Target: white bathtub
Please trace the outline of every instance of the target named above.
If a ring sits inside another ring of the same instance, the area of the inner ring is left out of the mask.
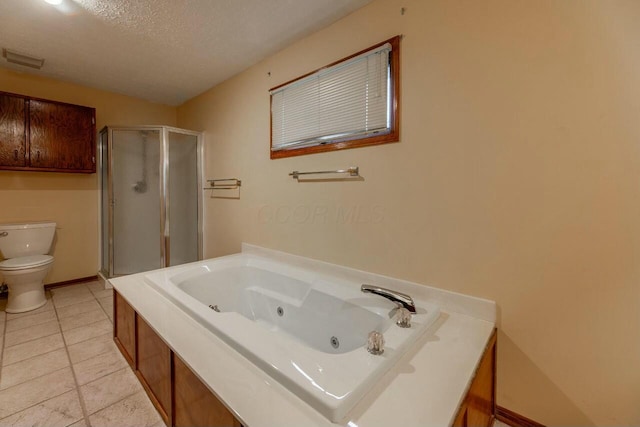
[[[439,316],[439,307],[428,302],[416,300],[417,314],[413,315],[412,328],[404,329],[395,325],[395,304],[379,296],[361,293],[359,284],[337,277],[323,275],[250,254],[239,254],[157,271],[145,275],[146,282],[300,398],[333,422],[342,421],[353,407],[380,378],[429,328]],[[386,342],[384,354],[377,356],[369,354],[366,348],[367,334],[374,330],[383,333]]]

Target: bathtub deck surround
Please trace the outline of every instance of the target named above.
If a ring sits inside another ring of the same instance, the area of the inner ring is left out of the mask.
[[[287,265],[292,269],[323,277],[337,279],[332,286],[329,280],[326,287],[339,287],[345,281],[374,284],[411,295],[419,309],[424,302],[439,306],[441,313],[433,325],[378,379],[368,387],[368,391],[346,414],[337,424],[354,426],[419,425],[451,425],[465,396],[471,380],[495,327],[495,303],[420,285],[244,244],[243,254]],[[146,272],[110,280],[113,286],[166,343],[225,404],[244,425],[252,426],[287,425],[336,425],[326,417],[277,380],[231,346],[228,341],[215,334],[194,316],[149,284]],[[162,270],[168,281],[177,271],[184,272],[184,266]],[[360,293],[359,298],[389,303],[385,298]],[[218,308],[223,312],[214,314],[225,314],[223,304]],[[201,266],[205,262],[191,264]],[[218,259],[229,260],[232,256]]]
[[[333,422],[338,422],[428,329],[439,318],[439,307],[427,301],[419,301],[417,313],[412,316],[413,328],[400,328],[395,325],[398,307],[388,299],[363,293],[359,282],[342,281],[339,276],[330,277],[268,258],[245,253],[200,262],[166,271],[160,271],[145,275],[146,282],[157,290],[307,403]],[[362,347],[367,335],[373,331],[384,335],[386,351],[380,352],[380,357],[374,357]]]
[[[18,314],[4,313],[6,299],[0,299],[0,426],[42,425],[47,426],[118,426],[127,425],[164,427],[161,419],[113,342],[113,290],[104,288],[103,283],[94,281],[51,289],[46,292],[47,304],[36,310]]]

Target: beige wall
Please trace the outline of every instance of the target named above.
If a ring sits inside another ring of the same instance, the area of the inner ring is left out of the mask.
[[[378,0],[326,29],[299,42],[178,108],[178,126],[206,131],[206,178],[237,176],[244,181],[240,200],[206,199],[206,256],[238,252],[242,241],[495,300],[500,310],[498,404],[548,425],[639,425],[640,421],[640,265],[637,259],[640,241],[640,50],[640,3],[636,1],[549,0],[525,1]],[[269,161],[269,88],[397,34],[402,34],[402,138],[398,144]],[[352,165],[360,166],[364,181],[299,184],[286,175],[291,171],[343,168]]]
[[[55,220],[58,226],[53,254],[56,260],[45,283],[65,281],[95,275],[98,270],[98,175],[92,174],[49,173],[0,171],[0,222],[39,220]],[[90,106],[96,108],[97,130],[106,125],[162,124],[176,125],[176,107],[156,104],[125,96],[49,79],[14,72],[0,68],[0,91],[16,93],[75,104]]]

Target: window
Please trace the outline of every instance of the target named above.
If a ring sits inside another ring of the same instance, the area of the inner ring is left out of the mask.
[[[321,69],[271,89],[271,159],[399,141],[398,87],[399,83],[399,36],[397,36]]]

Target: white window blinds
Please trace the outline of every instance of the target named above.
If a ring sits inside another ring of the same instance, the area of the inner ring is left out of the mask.
[[[271,91],[272,135],[272,151],[286,150],[356,139],[390,132],[390,76],[389,57],[392,47],[390,42],[376,48],[283,86]]]

